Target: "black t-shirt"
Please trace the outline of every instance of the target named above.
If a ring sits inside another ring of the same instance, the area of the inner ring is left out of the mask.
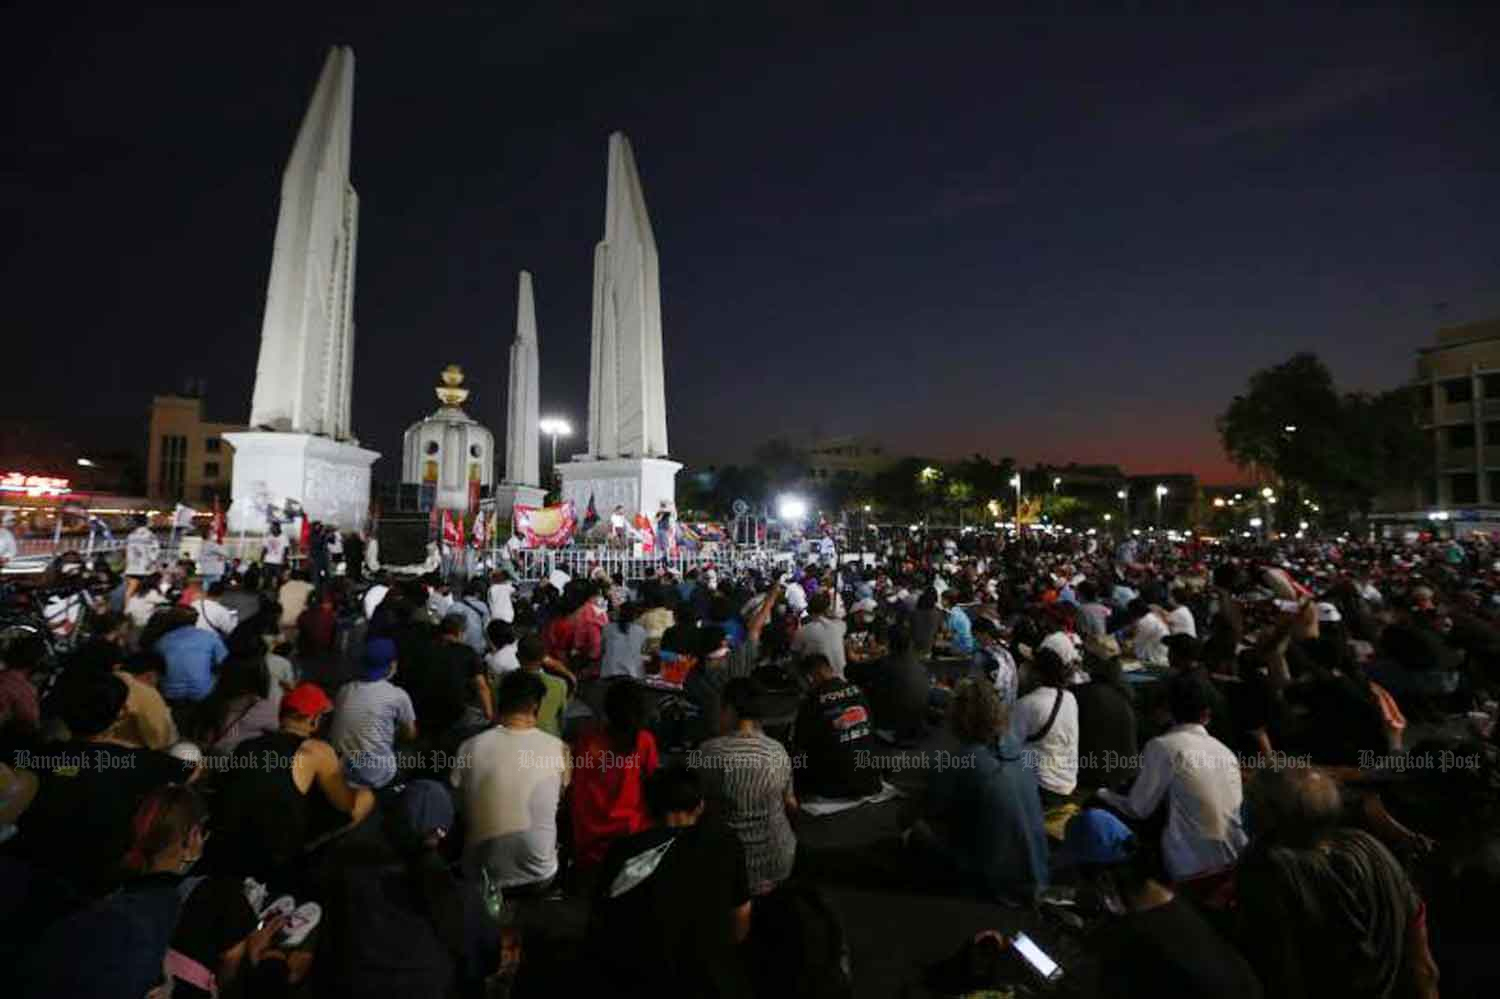
[[[658,826],[614,842],[604,860],[592,906],[586,946],[600,985],[607,985],[612,995],[635,996],[691,995],[697,997],[749,997],[750,990],[732,933],[731,913],[750,899],[742,846],[735,835],[710,819],[692,827],[675,829]]]
[[[877,793],[881,785],[880,772],[869,766],[861,766],[860,754],[873,748],[873,730],[868,705],[857,685],[836,677],[811,691],[804,697],[796,719],[794,752],[804,757],[802,766],[795,769],[795,782],[799,793],[831,798],[849,799]]]
[[[1101,981],[1111,983],[1110,994],[1131,999],[1193,999],[1258,999],[1264,994],[1261,985],[1246,959],[1207,924],[1188,901],[1178,897],[1164,905],[1123,916],[1105,929],[1101,941]]]
[[[1380,754],[1385,752],[1386,742],[1383,715],[1367,681],[1358,676],[1338,675],[1324,672],[1303,684],[1294,685],[1287,694],[1297,699],[1308,708],[1303,749],[1312,755],[1313,762],[1331,765],[1357,765],[1362,750]]]
[[[445,733],[460,720],[466,707],[475,701],[477,695],[472,681],[474,677],[483,675],[484,663],[469,646],[456,642],[440,641],[422,651],[420,670],[407,684],[421,730],[434,736]]]
[[[1072,689],[1078,709],[1078,783],[1085,787],[1113,787],[1130,780],[1135,775],[1138,750],[1135,712],[1129,692],[1110,683],[1091,682]]]
[[[40,780],[35,800],[19,820],[14,850],[36,865],[58,875],[88,894],[110,889],[118,878],[118,867],[130,845],[132,819],[141,800],[153,789],[190,778],[194,767],[163,752],[107,744],[75,741],[45,746],[33,752],[15,754],[11,765],[34,771]]]
[[[1250,733],[1265,728],[1274,750],[1281,750],[1282,718],[1282,703],[1266,673],[1256,670],[1231,678],[1215,676],[1214,682],[1223,695],[1227,704],[1231,728],[1225,744],[1238,753],[1252,756],[1260,751]]]

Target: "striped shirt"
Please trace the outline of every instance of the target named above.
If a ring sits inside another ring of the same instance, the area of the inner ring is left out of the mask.
[[[702,773],[706,797],[718,806],[727,825],[736,833],[744,849],[748,881],[754,893],[763,893],[791,875],[797,843],[783,803],[792,790],[792,770],[790,756],[779,743],[760,732],[723,736],[705,741],[691,757],[691,765]]]

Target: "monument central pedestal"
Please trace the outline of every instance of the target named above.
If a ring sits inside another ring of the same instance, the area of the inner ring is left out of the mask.
[[[640,512],[653,520],[663,501],[675,510],[675,475],[683,467],[679,462],[658,458],[622,458],[600,459],[577,458],[556,468],[562,480],[562,498],[573,501],[581,524],[591,499],[600,518],[606,521],[614,507],[621,506],[629,518]]]
[[[314,435],[295,433],[249,431],[223,435],[235,451],[228,527],[231,532],[257,534],[267,532],[266,505],[282,507],[289,498],[298,501],[309,519],[337,526],[342,531],[364,530],[368,512],[372,463],[380,456],[377,452]]]

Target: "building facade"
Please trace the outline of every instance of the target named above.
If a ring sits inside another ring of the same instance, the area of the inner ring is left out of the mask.
[[[819,440],[809,444],[804,453],[809,479],[815,483],[836,479],[842,476],[865,478],[877,474],[894,463],[882,445],[866,438],[854,436],[841,436]]]
[[[201,397],[167,395],[154,397],[150,413],[147,474],[148,495],[152,500],[182,502],[188,505],[211,503],[216,497],[226,504],[229,500],[234,451],[222,435],[246,429],[241,425],[205,421]]]
[[[1422,480],[1418,504],[1430,508],[1500,506],[1500,318],[1439,329],[1436,345],[1419,350],[1416,365],[1418,420],[1430,442],[1433,461],[1431,473]]]

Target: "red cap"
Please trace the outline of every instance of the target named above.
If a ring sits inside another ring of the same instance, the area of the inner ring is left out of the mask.
[[[309,682],[304,682],[299,684],[282,698],[281,709],[284,712],[290,711],[307,718],[312,718],[331,710],[334,705],[319,685]]]

